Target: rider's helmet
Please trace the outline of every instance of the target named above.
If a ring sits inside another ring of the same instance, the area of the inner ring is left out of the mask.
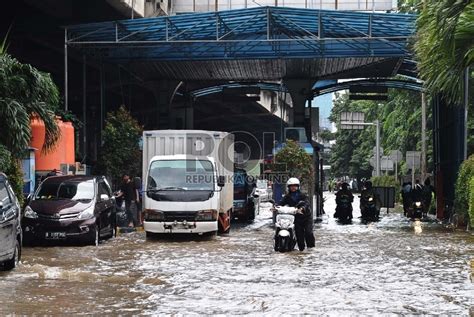
[[[348,190],[349,184],[347,182],[343,182],[341,185],[342,190]]]
[[[295,185],[300,186],[300,182],[297,178],[293,177],[288,180],[286,186],[287,184],[287,188],[288,187],[292,185]]]
[[[372,182],[370,181],[366,181],[364,185],[367,190],[373,189],[372,188]]]

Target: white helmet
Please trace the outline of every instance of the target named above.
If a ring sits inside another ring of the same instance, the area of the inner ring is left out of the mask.
[[[300,186],[300,182],[297,178],[294,177],[290,178],[287,182],[287,187],[293,185],[295,185]]]

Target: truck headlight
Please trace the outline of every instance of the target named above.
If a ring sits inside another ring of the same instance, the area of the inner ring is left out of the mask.
[[[195,219],[197,220],[195,221],[213,221],[217,220],[217,216],[218,214],[217,210],[213,209],[208,209],[210,210],[202,210],[198,211],[198,212]]]
[[[94,217],[94,211],[95,207],[96,206],[92,205],[91,206],[87,208],[80,213],[79,212],[78,219],[84,220],[87,219],[90,219]]]
[[[34,211],[32,209],[30,206],[26,206],[24,213],[24,217],[27,218],[34,219],[38,218],[38,214]]]
[[[144,220],[147,221],[163,221],[164,219],[164,215],[162,211],[153,209],[145,209],[144,212]]]

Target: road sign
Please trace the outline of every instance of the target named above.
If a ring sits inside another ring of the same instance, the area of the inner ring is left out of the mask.
[[[415,169],[420,168],[421,162],[421,152],[419,151],[407,151],[406,154],[406,160],[407,166],[411,169]]]
[[[343,129],[349,129],[353,130],[354,129],[359,130],[364,129],[365,125],[357,124],[360,123],[364,123],[364,120],[365,116],[363,112],[342,112],[340,116],[340,122],[346,122],[351,124],[340,124],[340,128]]]
[[[373,167],[375,167],[376,163],[376,161],[375,156],[372,156],[369,160],[369,164]]]
[[[376,151],[376,146],[374,146],[373,149],[373,154],[375,157],[377,152]],[[383,155],[384,150],[383,147],[380,147],[380,155]]]
[[[403,158],[401,151],[397,150],[392,150],[389,155],[391,160],[396,164],[401,162]]]
[[[394,169],[394,164],[393,160],[391,160],[389,156],[382,156],[381,159],[381,170],[389,171],[393,171]]]

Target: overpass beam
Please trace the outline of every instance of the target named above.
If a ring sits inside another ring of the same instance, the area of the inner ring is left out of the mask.
[[[293,107],[290,113],[289,125],[295,127],[305,127],[308,140],[311,140],[312,131],[311,130],[311,124],[310,120],[305,119],[306,106],[307,102],[313,100],[313,94],[312,89],[316,81],[317,80],[305,79],[286,79],[283,81],[289,92],[292,100]]]

